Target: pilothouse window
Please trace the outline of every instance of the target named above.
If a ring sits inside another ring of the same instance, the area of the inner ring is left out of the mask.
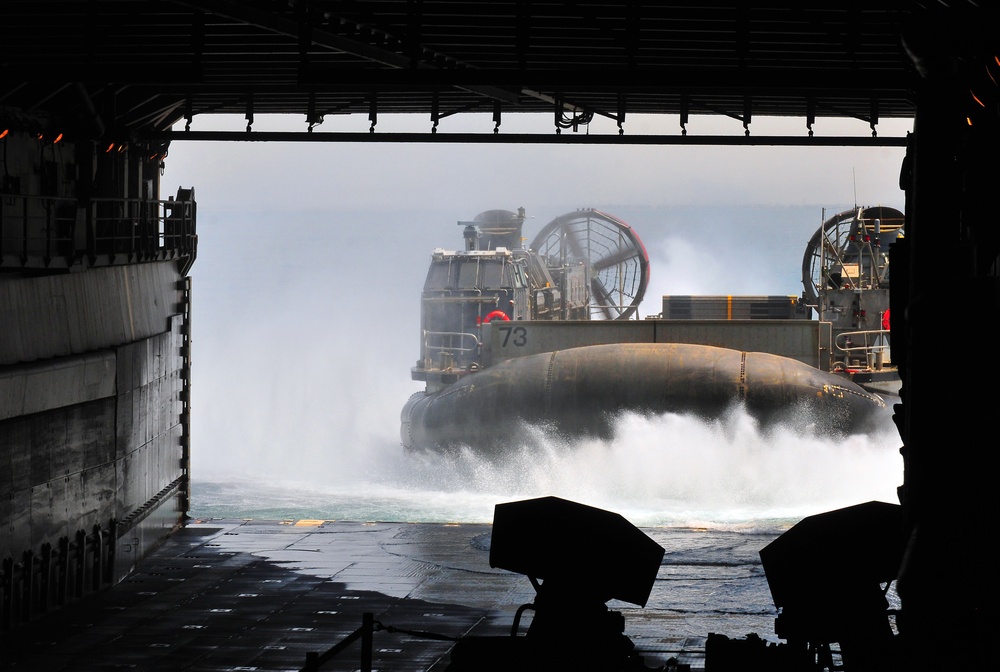
[[[526,285],[522,269],[505,258],[466,258],[435,262],[430,267],[424,286],[425,290],[436,290],[457,289],[461,290],[484,289],[502,289]]]
[[[432,264],[429,270],[427,278],[425,282],[425,289],[447,289],[450,285],[451,273],[450,275],[451,265],[449,261],[445,263],[438,263]]]
[[[477,283],[479,263],[478,259],[467,260],[460,264],[458,279],[458,289],[474,289],[478,287]]]
[[[481,287],[486,288],[500,288],[510,286],[509,280],[504,277],[504,271],[506,266],[501,259],[499,263],[483,263],[481,270]]]

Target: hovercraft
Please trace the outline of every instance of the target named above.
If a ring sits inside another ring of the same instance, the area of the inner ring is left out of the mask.
[[[525,426],[541,427],[562,437],[612,437],[616,417],[625,412],[650,413],[681,412],[716,418],[739,404],[762,423],[804,421],[823,432],[854,432],[886,405],[881,397],[818,365],[780,354],[701,344],[671,337],[688,325],[660,319],[634,320],[648,283],[649,259],[641,240],[628,223],[595,209],[579,210],[553,219],[526,248],[521,234],[526,215],[521,211],[491,210],[463,223],[465,246],[461,251],[434,250],[421,298],[421,356],[411,373],[414,380],[425,382],[425,389],[412,395],[401,412],[401,439],[406,448],[435,449],[462,446],[491,451],[523,441]],[[747,329],[712,323],[720,339]]]

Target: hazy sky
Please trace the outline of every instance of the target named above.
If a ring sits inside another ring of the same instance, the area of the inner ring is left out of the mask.
[[[797,147],[472,145],[296,143],[200,143],[175,141],[167,158],[163,186],[166,195],[180,186],[196,186],[202,235],[210,233],[213,222],[242,213],[246,233],[280,227],[292,212],[311,217],[314,223],[350,234],[361,248],[400,244],[403,230],[419,258],[435,247],[457,247],[462,243],[454,224],[487,209],[525,207],[530,219],[524,232],[529,239],[552,218],[581,207],[597,207],[628,221],[644,240],[652,260],[652,280],[641,313],[658,313],[658,297],[668,293],[799,293],[799,267],[805,244],[823,218],[855,205],[904,206],[898,180],[903,148],[811,148]],[[743,134],[742,123],[728,118],[693,117],[687,128],[690,135]],[[626,133],[679,133],[677,118],[632,116],[626,122]],[[819,118],[813,128],[817,135],[871,135],[868,125],[861,121]],[[802,119],[761,119],[750,125],[755,135],[807,134]],[[488,114],[443,119],[439,132],[489,131],[493,125]],[[192,130],[243,130],[246,122],[240,117],[195,117]],[[430,130],[425,118],[382,116],[377,131]],[[506,115],[502,131],[547,130],[548,117]],[[315,132],[368,130],[366,117],[328,118]],[[258,118],[255,130],[305,130],[304,121],[293,117]],[[910,120],[887,120],[878,127],[883,136],[903,136],[912,125]],[[612,121],[600,119],[593,132],[617,132]]]
[[[174,141],[167,160],[166,189],[175,182],[197,185],[199,200],[212,208],[243,207],[255,200],[259,209],[314,209],[383,212],[411,209],[455,212],[455,219],[469,218],[467,212],[522,205],[535,212],[581,207],[709,205],[763,206],[824,205],[828,207],[901,202],[898,179],[902,148],[817,148],[787,147],[472,145],[293,143],[191,143]],[[740,122],[726,118],[694,117],[687,126],[689,135],[744,134]],[[864,121],[820,118],[813,127],[817,136],[871,135]],[[680,133],[676,118],[633,116],[625,124],[626,133]],[[764,119],[751,123],[753,135],[790,134],[807,135],[802,119]],[[442,120],[438,133],[488,131],[492,126],[489,114]],[[547,117],[507,115],[502,132],[545,131],[549,123]],[[191,130],[243,130],[243,118],[202,116],[195,119]],[[383,117],[376,130],[428,131],[430,123],[418,117]],[[330,118],[315,131],[367,131],[368,122],[363,117]],[[258,118],[254,130],[305,130],[305,122],[291,117]],[[910,120],[886,120],[878,128],[883,136],[901,136],[912,126]],[[614,124],[602,119],[594,122],[594,133],[614,132]]]
[[[487,209],[527,209],[529,239],[552,218],[581,207],[596,207],[628,221],[643,239],[651,257],[652,279],[640,315],[659,313],[661,295],[671,293],[800,294],[799,270],[805,245],[822,219],[855,204],[904,206],[897,180],[904,149],[770,147],[269,143],[173,142],[162,181],[163,197],[194,185],[198,204],[199,257],[193,269],[195,477],[234,465],[234,455],[263,472],[288,464],[292,456],[336,453],[339,466],[353,458],[328,446],[376,443],[398,451],[399,412],[408,395],[422,388],[408,374],[418,355],[419,293],[433,247],[461,248],[459,222]],[[691,118],[688,134],[743,134],[742,124],[727,118]],[[677,118],[629,117],[625,133],[679,133]],[[757,120],[750,126],[754,135],[807,134],[803,119]],[[438,133],[493,130],[489,114],[443,119]],[[816,135],[871,135],[864,122],[817,119]],[[552,119],[506,115],[501,133],[545,129]],[[243,118],[195,117],[192,130],[243,130]],[[316,131],[368,131],[366,118],[329,118]],[[429,120],[382,117],[377,130],[430,130]],[[254,130],[306,130],[303,118],[257,119]],[[910,121],[885,121],[879,127],[880,135],[901,136],[912,126]],[[613,124],[596,124],[592,132],[617,132]],[[316,451],[287,450],[302,445],[316,446]]]

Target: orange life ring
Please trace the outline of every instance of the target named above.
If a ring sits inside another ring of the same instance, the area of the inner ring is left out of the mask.
[[[495,310],[486,315],[487,316],[483,319],[483,323],[488,323],[495,319],[499,319],[503,321],[509,321],[510,319],[507,314],[500,310]]]

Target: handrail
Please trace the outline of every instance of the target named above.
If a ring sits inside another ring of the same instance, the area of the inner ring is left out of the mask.
[[[187,269],[196,255],[196,204],[194,200],[163,200],[128,198],[96,198],[85,201],[63,197],[3,194],[0,206],[0,268],[67,269],[75,265],[105,266],[188,257]]]
[[[835,346],[839,351],[850,354],[859,352],[872,353],[886,352],[890,347],[888,340],[889,330],[863,330],[865,331],[843,332],[839,333],[835,339]],[[852,345],[842,344],[842,340],[845,342],[853,337],[860,337],[864,340],[863,344],[858,345],[851,342]],[[875,341],[881,340],[881,342],[869,342],[869,337],[874,337]]]
[[[442,332],[424,331],[424,350],[447,351],[472,352],[481,345],[479,340],[474,333],[462,332]],[[457,346],[449,345],[431,345],[429,341],[429,337],[441,337],[442,341],[446,337],[452,339],[457,336],[460,343],[472,338],[472,345],[467,347],[461,345]]]
[[[866,331],[843,332],[837,335],[834,341],[834,348],[845,355],[841,366],[852,367],[852,356],[857,359],[864,358],[863,371],[881,371],[886,361],[890,351],[889,330],[864,330]],[[863,342],[859,344],[854,343],[853,338],[858,338]]]
[[[373,632],[378,631],[405,634],[415,637],[439,641],[457,642],[459,638],[434,632],[399,628],[391,625],[387,626],[375,620],[372,612],[363,612],[362,617],[362,625],[333,646],[321,653],[313,651],[307,652],[305,666],[301,668],[299,672],[318,672],[321,666],[338,655],[360,638],[361,642],[360,672],[371,672],[373,659]]]
[[[466,303],[497,304],[497,296],[493,295],[469,294],[454,296],[426,296],[421,300],[426,303]],[[451,290],[456,293],[461,290]]]
[[[362,625],[339,642],[323,653],[307,652],[305,665],[299,672],[318,672],[320,666],[332,659],[359,638],[361,639],[361,661],[360,668],[361,672],[372,672],[372,636],[374,629],[374,618],[372,613],[364,612],[362,616]]]

